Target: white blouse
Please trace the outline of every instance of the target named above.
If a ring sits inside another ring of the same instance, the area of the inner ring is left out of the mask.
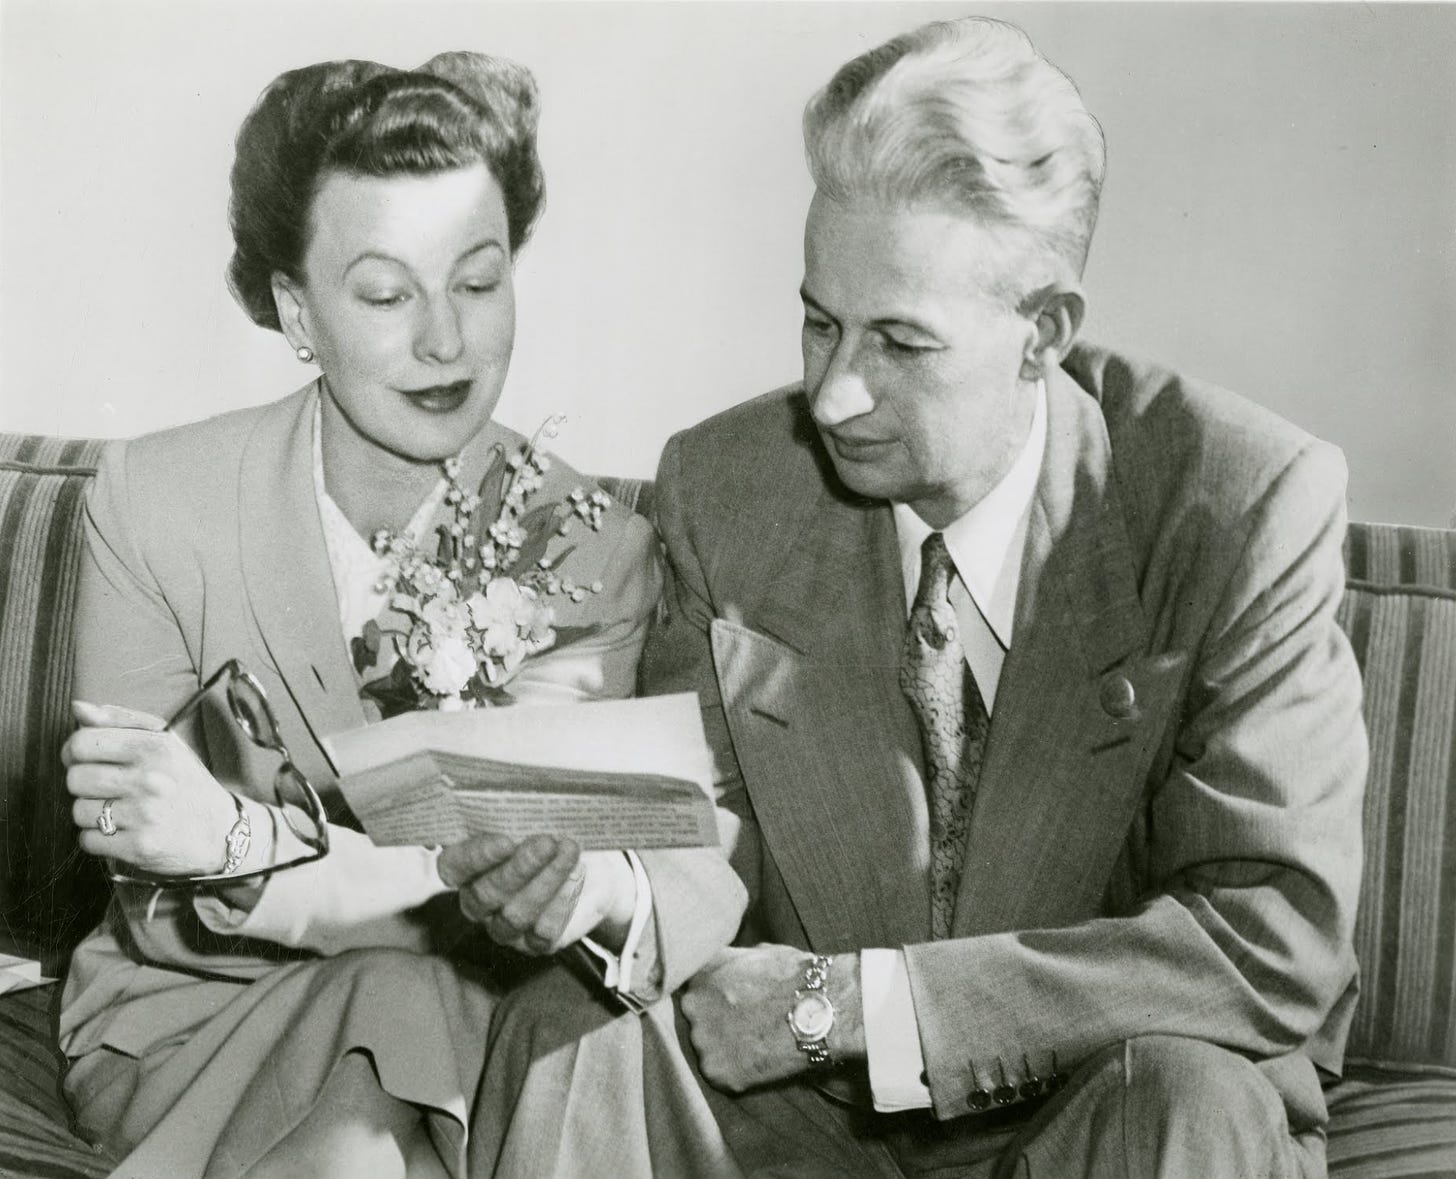
[[[321,436],[321,407],[316,403],[313,430],[313,480],[328,557],[339,605],[344,640],[350,641],[361,634],[367,622],[378,618],[387,603],[388,594],[379,587],[390,566],[388,560],[375,553],[370,543],[360,536],[325,488]],[[442,477],[435,488],[419,506],[406,527],[406,536],[417,542],[442,503],[448,488],[448,482]]]

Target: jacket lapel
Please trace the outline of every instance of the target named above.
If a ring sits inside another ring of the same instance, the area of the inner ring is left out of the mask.
[[[366,724],[339,618],[339,609],[314,490],[312,435],[317,392],[316,385],[280,403],[261,419],[245,449],[240,490],[240,550],[246,595],[262,640],[314,742],[310,750],[291,750],[305,773],[328,779],[337,775],[320,741],[324,735]]]
[[[918,767],[920,740],[897,680],[905,607],[892,517],[887,507],[822,492],[806,491],[800,502],[809,504],[776,571],[761,582],[769,590],[739,618],[720,619],[712,625],[713,650],[728,721],[761,832],[814,948],[832,952],[868,945],[896,945],[928,937],[927,810]]]
[[[1059,925],[1094,916],[1134,816],[1168,709],[1184,670],[1181,660],[1146,657],[1148,639],[1127,528],[1112,470],[1110,444],[1097,402],[1059,370],[1048,381],[1048,445],[1030,519],[1011,647],[1004,665],[971,826],[966,864],[953,930],[956,936]]]

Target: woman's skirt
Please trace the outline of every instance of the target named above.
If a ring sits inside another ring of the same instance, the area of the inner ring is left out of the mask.
[[[528,1175],[734,1175],[734,1168],[674,1033],[671,1004],[664,1000],[643,1016],[618,1013],[562,966],[547,961],[503,984],[498,972],[440,956],[380,948],[284,965],[238,990],[235,998],[185,1036],[135,1057],[103,1047],[74,1060],[65,1084],[82,1131],[123,1159],[113,1174],[121,1179],[226,1179],[241,1175],[303,1121],[346,1052],[367,1054],[386,1093],[420,1108],[437,1151],[453,1176]]]

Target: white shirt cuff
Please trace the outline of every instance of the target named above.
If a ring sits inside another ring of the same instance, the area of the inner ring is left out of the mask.
[[[604,967],[603,980],[605,986],[619,994],[629,994],[633,986],[633,968],[644,932],[652,912],[652,896],[650,883],[640,859],[634,851],[626,850],[625,854],[632,869],[635,885],[634,912],[619,956],[588,937],[582,937],[582,944],[602,962]]]
[[[250,937],[330,955],[357,948],[392,947],[422,951],[430,947],[429,928],[411,912],[437,894],[448,891],[437,871],[440,849],[409,846],[378,847],[365,834],[330,825],[330,853],[322,859],[269,875],[252,910],[237,910],[215,895],[196,893],[192,906],[204,924],[215,932]]]
[[[873,1102],[876,1111],[889,1112],[926,1108],[931,1105],[908,971],[903,950],[865,949],[860,956],[863,1021]]]

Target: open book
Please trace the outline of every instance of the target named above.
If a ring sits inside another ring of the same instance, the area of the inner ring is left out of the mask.
[[[324,739],[340,775],[340,790],[372,840],[378,845],[448,845],[478,833],[493,832],[519,839],[539,832],[572,838],[584,850],[713,846],[719,842],[711,792],[712,758],[704,736],[696,696],[690,694],[575,704],[527,704],[453,712],[412,712]]]

